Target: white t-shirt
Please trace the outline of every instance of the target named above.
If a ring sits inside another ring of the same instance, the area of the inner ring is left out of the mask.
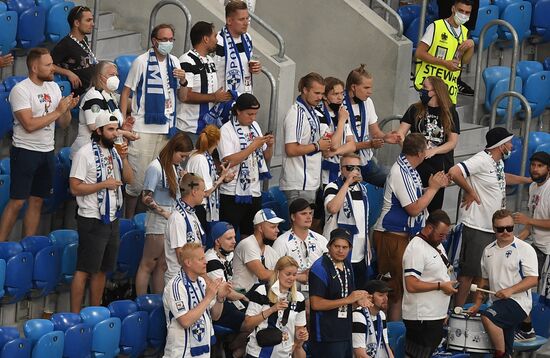
[[[226,67],[226,61],[225,57],[223,36],[219,32],[217,35],[217,45],[216,54],[214,57],[214,62],[216,66],[217,82],[220,87],[224,87],[224,91],[229,89],[225,80],[226,74],[225,65]],[[249,62],[240,35],[238,38],[233,38],[238,51],[243,71],[243,78],[240,80],[244,81],[244,86],[247,90],[244,92],[252,93],[252,76],[249,67]],[[252,42],[252,38],[249,33],[245,34],[250,37],[250,41]]]
[[[173,210],[168,219],[164,244],[167,267],[165,274],[165,282],[166,282],[176,275],[181,268],[177,258],[175,249],[181,247],[190,242],[195,242],[202,243],[202,236],[204,232],[200,222],[195,213],[188,213],[189,222],[193,227],[191,231],[191,236],[188,237],[187,232],[187,226],[186,221],[182,215],[178,210]]]
[[[352,345],[354,349],[361,348],[365,349],[367,354],[371,358],[387,358],[388,356],[387,348],[389,345],[386,320],[386,316],[383,311],[379,311],[379,315],[382,322],[382,330],[379,345],[377,341],[378,329],[378,319],[376,315],[374,316],[369,313],[368,309],[359,308],[353,311],[352,316],[353,322]],[[367,315],[369,316],[369,320],[367,322]]]
[[[233,266],[233,288],[236,290],[245,290],[247,293],[253,285],[258,282],[258,279],[253,272],[249,270],[246,264],[252,261],[257,260],[261,262],[263,257],[265,262],[264,266],[269,270],[273,270],[279,258],[279,256],[275,250],[269,245],[265,245],[263,255],[255,236],[252,235],[239,242],[234,251]]]
[[[211,56],[200,56],[195,50],[190,50],[179,58],[180,64],[186,72],[187,87],[195,93],[204,94],[213,93],[219,88],[215,62]],[[198,134],[198,121],[200,113],[200,109],[203,104],[197,104],[185,103],[177,107],[178,116],[177,121],[177,128],[185,132]],[[206,92],[201,91],[203,84],[201,80],[201,73],[206,73],[207,83]],[[190,56],[190,52],[200,59],[199,65],[196,65],[195,59]],[[212,102],[204,104],[205,108],[209,109],[215,104]]]
[[[311,153],[301,156],[288,157],[285,150],[283,148],[282,155],[283,153],[282,171],[280,179],[280,190],[316,190],[320,187],[321,166],[322,156],[321,152]],[[305,115],[298,119],[298,104],[294,103],[288,111],[283,123],[284,144],[297,143],[301,145],[313,144],[314,140],[311,135],[311,127],[309,122]],[[316,116],[315,120],[319,120]]]
[[[421,41],[430,47],[432,45],[434,34],[434,30],[435,28],[434,23],[430,23],[427,28],[425,32],[421,39]],[[450,32],[456,34],[456,37],[460,37],[461,31],[462,31],[461,26],[457,28],[450,26],[450,24],[446,21],[444,21],[445,25],[446,25]],[[452,32],[451,30],[452,27]]]
[[[81,180],[86,184],[93,184],[97,183],[97,175],[95,159],[91,142],[80,148],[73,158],[69,177]],[[100,211],[97,196],[97,191],[88,195],[80,196],[76,196],[78,208],[78,215],[82,217],[101,219]],[[112,158],[108,150],[100,146],[102,155],[106,158],[109,165],[107,165],[107,178],[115,178],[115,171],[119,171],[118,166],[118,162]],[[110,201],[110,218],[112,222],[116,217],[116,204],[117,196],[115,190],[108,190]]]
[[[490,290],[496,292],[511,287],[520,282],[523,278],[533,276],[538,278],[538,264],[535,250],[527,243],[515,237],[512,243],[504,247],[499,247],[496,241],[486,246],[483,252],[481,263],[482,278],[489,280],[489,284]],[[510,297],[520,305],[527,315],[531,312],[532,304],[531,289],[514,294]],[[496,296],[491,295],[493,301],[499,300]]]
[[[529,188],[529,211],[533,219],[546,220],[550,219],[550,179],[547,179],[545,183],[540,186],[535,183],[532,183]],[[534,240],[534,245],[547,255],[550,254],[550,229],[545,229],[533,226],[531,228],[531,234]]]
[[[404,271],[403,278],[404,290],[402,308],[402,313],[403,319],[412,320],[436,320],[446,318],[450,297],[440,290],[416,293],[411,293],[406,290],[405,279],[408,276],[413,276],[424,282],[446,282],[451,280],[448,269],[441,256],[447,257],[445,250],[441,244],[437,245],[441,254],[432,246],[419,236],[415,236],[407,246],[403,256],[403,267]]]
[[[186,171],[197,175],[204,179],[205,187],[205,192],[211,189],[213,185],[213,181],[216,179],[210,176],[210,166],[207,159],[205,155],[201,153],[196,153],[190,156],[186,164]],[[206,198],[203,200],[203,204],[206,204],[207,199]]]
[[[224,268],[225,263],[230,265],[228,266],[232,266],[233,252],[229,253],[225,258],[220,258],[217,254],[215,250],[212,248],[205,252],[205,256],[207,263],[207,273],[210,278],[215,279],[220,278],[224,281],[231,281],[232,277],[229,272],[226,279],[226,274]]]
[[[354,138],[356,142],[362,142],[370,140],[369,126],[377,122],[378,117],[375,110],[374,104],[371,98],[367,98],[367,100],[363,102],[365,107],[366,122],[367,122],[364,134],[361,138],[361,134],[363,123],[361,119],[361,115],[360,108],[358,104],[352,104],[352,110],[346,107],[351,117],[352,113],[355,118],[355,128]],[[369,148],[370,149],[363,149],[359,151],[359,155],[361,159],[361,165],[367,165],[369,160],[373,157],[373,150]],[[350,126],[354,125],[350,120]],[[354,132],[353,127],[350,131]],[[345,101],[344,104],[345,107]],[[355,134],[356,132],[357,136]]]
[[[211,317],[209,312],[215,303],[213,299],[209,307],[191,327],[186,329],[176,320],[198,305],[198,303],[204,299],[206,290],[206,285],[204,280],[201,276],[194,282],[189,280],[181,271],[166,284],[164,289],[163,300],[167,325],[167,331],[166,344],[164,350],[164,358],[206,358],[210,357],[211,351],[210,343],[214,332]],[[188,283],[186,288],[185,280]],[[193,350],[195,354],[191,354]],[[198,351],[203,353],[195,353]]]
[[[53,112],[57,107],[62,97],[61,91],[57,83],[50,81],[43,82],[42,86],[35,85],[28,77],[26,79],[16,84],[10,92],[9,100],[14,117],[13,130],[13,146],[19,148],[40,152],[49,152],[54,150],[55,121],[44,127],[31,133],[27,132],[16,117],[15,112],[25,109],[31,109],[32,117],[41,117]]]
[[[167,68],[167,57],[163,61],[159,61],[160,75],[164,88],[164,93],[170,93],[169,99],[165,102],[165,114],[168,119],[165,124],[145,124],[144,119],[145,112],[146,82],[145,78],[146,76],[149,53],[148,51],[135,59],[128,74],[124,87],[129,87],[134,93],[131,103],[132,109],[132,115],[135,120],[133,131],[140,133],[167,134],[172,124],[169,119],[173,118],[173,114],[176,104],[177,94],[169,88]],[[174,69],[180,69],[180,62],[176,56],[170,55]],[[176,106],[183,106],[179,102]],[[177,88],[180,86],[178,81]],[[137,85],[141,85],[139,89]]]
[[[226,157],[241,151],[239,139],[231,121],[230,121],[221,126],[221,137],[218,146],[219,157],[223,160]],[[261,184],[259,180],[259,172],[257,156],[256,156],[255,152],[245,159],[250,170],[250,192],[253,197],[261,197]],[[230,169],[235,174],[234,178],[231,182],[222,184],[219,189],[221,194],[230,195],[234,196],[236,193],[239,168],[241,166],[237,165]],[[251,131],[246,126],[242,126],[243,132],[248,141],[249,145],[251,144],[250,135]],[[257,122],[251,123],[259,137],[263,135],[260,127]],[[263,146],[262,150],[267,150],[267,145]]]
[[[312,267],[310,266],[327,251],[328,240],[323,236],[309,229],[308,237],[304,240],[297,237],[291,229],[278,237],[273,244],[273,248],[277,253],[279,257],[286,256],[290,256],[298,262],[299,266],[299,273]]]
[[[465,226],[483,231],[492,233],[492,215],[498,210],[505,208],[505,185],[504,165],[501,159],[496,163],[488,152],[481,151],[470,158],[457,164],[461,170],[463,175],[478,195],[481,202],[481,204],[474,203],[467,209],[461,206],[459,219]]]
[[[71,160],[79,148],[90,141],[91,132],[88,126],[91,125],[95,125],[96,120],[99,115],[106,112],[117,118],[120,126],[123,124],[123,117],[118,105],[118,99],[112,94],[103,90],[99,91],[95,87],[91,87],[83,96],[80,102],[78,133],[76,138],[71,147]],[[109,102],[112,107],[112,110],[109,106]]]

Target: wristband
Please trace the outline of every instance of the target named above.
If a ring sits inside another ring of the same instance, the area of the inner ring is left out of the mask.
[[[319,142],[313,142],[315,143],[311,143],[313,144],[315,148],[315,152],[316,152],[320,151],[320,147],[318,143]]]
[[[180,86],[185,87],[187,86],[188,82],[187,78],[182,84],[182,82],[178,82],[180,83]]]
[[[438,286],[437,290],[441,290],[441,287],[440,282],[437,282]]]
[[[261,315],[264,320],[267,319],[264,314],[264,311],[261,311]]]

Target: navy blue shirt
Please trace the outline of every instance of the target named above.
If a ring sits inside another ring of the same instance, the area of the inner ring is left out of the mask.
[[[347,318],[338,318],[338,308],[327,311],[317,311],[312,308],[310,318],[310,339],[320,342],[351,341],[352,331],[352,305],[347,305]],[[326,252],[324,255],[314,262],[309,272],[309,296],[317,296],[330,300],[342,299],[342,288],[338,279],[337,275],[340,275],[342,283],[345,284],[344,273],[345,272],[338,270],[338,274]],[[354,284],[353,272],[350,262],[347,260],[344,262],[348,277],[348,295],[355,289]]]

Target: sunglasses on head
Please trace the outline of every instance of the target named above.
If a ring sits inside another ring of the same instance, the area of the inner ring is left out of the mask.
[[[344,165],[343,167],[348,171],[359,170],[360,172],[361,168],[360,165]]]
[[[514,228],[513,224],[512,226],[495,227],[495,231],[499,233],[503,233],[506,229],[507,232],[513,232]]]

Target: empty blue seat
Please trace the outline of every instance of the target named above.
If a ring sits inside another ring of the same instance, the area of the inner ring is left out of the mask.
[[[7,6],[5,2],[0,2],[0,13],[6,12],[7,10]]]
[[[405,334],[405,326],[403,322],[401,321],[390,321],[392,322],[387,322],[388,338],[389,343],[390,347],[394,348],[397,344],[397,340]]]
[[[530,105],[532,112],[532,117],[539,117],[545,110],[545,109],[550,102],[550,71],[540,71],[529,76],[523,88],[523,93]]]
[[[521,77],[524,87],[529,76],[533,74],[544,70],[542,63],[536,61],[532,61],[525,60],[519,61],[516,65],[516,75]]]
[[[520,2],[522,0],[494,0],[493,3],[498,7],[499,11],[499,12],[501,15],[508,5]],[[481,8],[481,5],[480,6]]]
[[[44,296],[54,291],[59,281],[60,271],[60,262],[58,249],[52,245],[49,238],[45,236],[29,236],[21,240],[21,245],[26,252],[31,252],[34,257],[33,280],[33,288],[34,288],[40,291],[40,296]]]
[[[523,148],[523,139],[519,137],[515,136],[512,139],[512,145],[513,147],[510,156],[507,160],[504,160],[505,172],[517,175],[520,175],[521,171],[521,160]]]
[[[145,294],[137,297],[135,301],[139,309],[148,312],[149,316],[149,320],[147,336],[147,341],[150,347],[158,349],[164,347],[167,332],[165,316],[162,298],[161,294]]]
[[[0,327],[0,357],[5,358],[31,358],[31,352],[32,344],[30,340],[26,338],[20,338],[18,329],[15,327]]]
[[[536,152],[542,151],[550,154],[550,143],[544,143],[546,144],[542,144],[536,147]]]
[[[145,225],[146,217],[146,213],[140,213],[135,215],[134,216],[132,220],[133,220],[135,228],[136,229],[140,230],[145,231]]]
[[[130,300],[118,300],[110,303],[108,307],[112,317],[118,317],[121,321],[121,332],[120,343],[119,343],[121,354],[128,355],[131,357],[137,357],[147,348],[148,312],[140,310],[135,302]]]
[[[73,2],[67,1],[62,1],[52,5],[47,11],[46,22],[46,40],[56,43],[64,37],[69,33],[70,29],[69,25],[67,21],[67,17],[71,9],[75,6]]]
[[[383,203],[384,193],[384,188],[380,188],[368,183],[364,183],[367,188],[367,193],[369,205],[369,215],[368,220],[369,228],[373,226],[377,220],[381,213]]]
[[[419,17],[420,13],[420,5],[414,4],[410,4],[412,5],[408,5],[400,6],[397,11],[403,22],[403,26],[405,32],[407,28],[408,28],[414,19]]]
[[[4,296],[5,292],[4,287],[6,271],[6,262],[4,259],[0,259],[0,298],[2,298]]]
[[[290,217],[288,209],[289,203],[288,205],[287,199],[285,195],[278,186],[273,186],[275,187],[270,187],[268,191],[278,204],[281,211],[280,212],[276,212],[279,217],[285,220],[285,222],[280,224],[279,227],[286,231],[290,229]]]
[[[479,38],[482,30],[485,25],[490,21],[498,19],[499,15],[498,11],[498,7],[494,5],[490,5],[482,7],[480,3],[480,7],[478,11],[478,17],[477,17],[475,29],[470,33],[471,37],[476,45],[479,44]],[[483,49],[487,48],[498,39],[497,26],[493,26],[488,29],[485,35]]]
[[[61,91],[63,97],[67,96],[71,94],[72,89],[71,85],[69,81],[56,81]]]
[[[23,251],[23,247],[17,242],[0,242],[0,258],[6,261],[6,278],[4,286],[5,294],[10,297],[9,303],[17,302],[26,297],[32,288],[33,266],[33,257],[32,253]]]
[[[543,144],[550,143],[550,133],[542,132],[530,132],[529,134],[528,153],[528,159],[529,159],[539,146]],[[528,168],[529,164],[527,167],[526,175],[529,176]]]
[[[0,27],[2,30],[0,33],[0,53],[4,55],[10,52],[17,44],[16,36],[17,34],[18,14],[14,11],[8,11],[0,13]]]
[[[412,42],[413,46],[413,55],[416,50],[417,45],[419,40],[418,35],[420,20],[419,16],[418,18],[414,18],[404,33],[407,38]],[[426,27],[427,26],[424,26],[424,31]]]
[[[0,212],[4,212],[3,211],[9,200],[10,188],[10,175],[8,174],[0,174]]]
[[[72,162],[70,158],[71,151],[71,147],[64,147],[59,150],[58,154],[58,158],[60,162],[63,166],[64,170],[68,173],[70,172],[71,164]]]
[[[110,317],[110,311],[106,307],[90,306],[82,309],[80,313],[83,322],[92,326],[92,352],[95,357],[114,358],[120,353],[119,344],[121,329],[121,323],[119,318],[115,317]]]
[[[395,346],[394,353],[395,358],[405,358],[405,336],[403,335],[398,338]]]
[[[135,277],[143,253],[144,241],[144,231],[137,229],[135,230],[131,230],[123,235],[121,239],[117,261],[117,271],[126,274],[123,276],[130,278]]]
[[[45,9],[35,6],[19,14],[19,18],[17,32],[17,39],[18,47],[26,49],[36,47],[45,41],[45,36],[44,34],[46,21],[46,14]]]
[[[492,106],[496,99],[500,94],[509,90],[509,79],[505,78],[498,81],[493,89],[490,96],[488,106],[489,104],[488,111],[491,111]],[[502,117],[506,114],[508,106],[508,102],[509,98],[503,98],[497,105],[497,116]],[[512,114],[518,113],[521,109],[521,103],[518,98],[513,98],[512,105]],[[520,76],[516,76],[514,91],[522,94],[522,84]]]
[[[542,37],[542,42],[546,42],[550,41],[550,18],[548,14],[550,14],[550,0],[539,0],[534,5],[532,17],[531,28],[533,34],[537,35]]]
[[[131,230],[132,230],[136,229],[135,225],[132,219],[120,218],[119,221],[119,233],[120,237],[121,237],[126,233]]]
[[[32,319],[25,322],[24,328],[25,336],[33,342],[32,354],[32,358],[63,358],[64,336],[63,332],[54,330],[54,325],[52,321],[44,319]]]
[[[82,322],[80,315],[75,313],[57,313],[52,316],[51,320],[54,324],[54,329],[60,331],[64,332],[64,343],[63,358],[87,358],[91,356],[92,338],[92,326]]]
[[[117,67],[118,72],[118,76],[120,80],[119,89],[118,87],[119,94],[122,90],[127,76],[133,62],[137,56],[135,55],[123,55],[117,57],[114,62]]]
[[[34,7],[35,5],[35,1],[33,0],[7,0],[6,3],[8,10],[15,11],[20,14],[29,9]]]
[[[527,1],[520,1],[508,5],[500,15],[501,19],[508,22],[513,26],[517,33],[520,45],[524,38],[526,38],[531,35],[531,30],[530,30],[532,7],[531,3]],[[508,29],[504,27],[500,27],[498,31],[500,39],[511,41],[512,37]]]
[[[52,213],[59,209],[65,201],[69,199],[69,173],[65,169],[64,165],[59,161],[58,157],[56,157],[52,181],[53,185],[52,191],[51,195],[44,200],[44,203],[42,208],[42,212],[47,213]]]
[[[546,57],[543,63],[544,70],[548,71],[549,69],[550,71],[550,57]]]
[[[78,242],[78,233],[76,230],[64,229],[52,231],[49,236],[51,242],[58,250],[60,265],[60,283],[69,284],[72,280],[76,269],[76,265]]]
[[[9,92],[0,92],[0,139],[4,137],[7,134],[12,131],[13,127],[13,118],[11,108],[9,101]]]
[[[0,159],[0,174],[8,174],[8,176],[11,172],[10,163],[10,159],[11,158],[8,157]]]
[[[275,200],[271,194],[270,192],[264,192],[262,191],[261,195],[262,199],[262,203],[271,201],[275,201]]]
[[[11,91],[12,88],[18,83],[22,81],[28,77],[24,76],[10,76],[3,80],[3,83],[6,91],[7,92]]]

